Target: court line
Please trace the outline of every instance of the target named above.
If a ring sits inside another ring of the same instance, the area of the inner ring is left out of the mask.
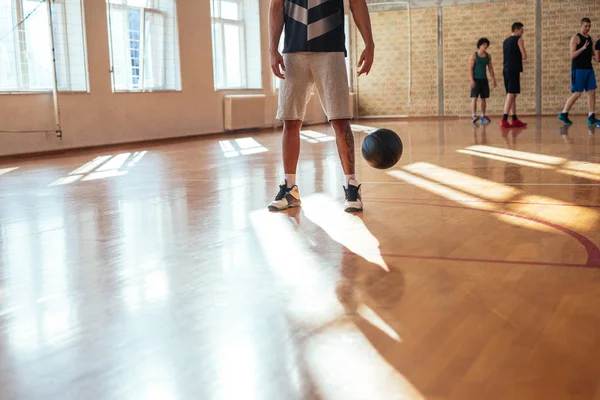
[[[517,201],[509,201],[487,200],[461,200],[462,202],[467,203],[482,203],[505,204],[534,205],[547,206],[574,207],[600,208],[600,205],[589,205],[581,204],[561,203],[554,204],[546,203],[540,203]],[[438,199],[420,199],[410,199],[412,200],[416,200],[420,202],[433,202],[450,203],[454,203],[454,200]],[[401,201],[401,199],[396,199],[374,198],[363,197],[362,199],[365,201],[373,201],[375,202],[380,201],[384,202],[392,200],[397,201],[395,200]]]
[[[600,186],[600,184],[584,184],[562,183],[507,183],[507,185],[516,186],[591,186],[593,187]],[[396,182],[392,181],[388,182],[383,181],[379,182],[373,182],[365,181],[359,183],[364,184],[369,184],[376,185],[374,184],[391,185],[412,185],[404,182]]]
[[[586,263],[578,266],[589,268],[600,268],[600,249],[588,238],[576,232],[561,226],[534,218],[506,212],[500,211],[481,209],[455,205],[422,203],[390,199],[383,199],[379,200],[370,200],[373,201],[386,202],[398,204],[414,205],[421,206],[440,207],[469,210],[504,215],[536,222],[567,234],[579,242],[586,250],[588,257]],[[551,265],[547,263],[541,263],[541,265]],[[577,265],[569,265],[573,267]],[[461,261],[467,261],[467,259]]]
[[[515,261],[507,260],[488,259],[466,258],[454,257],[432,256],[401,254],[394,254],[380,253],[381,257],[385,259],[386,257],[393,258],[418,259],[421,260],[444,261],[469,262],[476,263],[512,264],[521,265],[546,266],[568,267],[575,268],[580,268],[593,269],[600,268],[600,266],[591,266],[586,264],[564,263],[545,262],[533,261],[513,260]],[[348,251],[343,252],[348,255],[353,255],[361,257],[360,255]]]

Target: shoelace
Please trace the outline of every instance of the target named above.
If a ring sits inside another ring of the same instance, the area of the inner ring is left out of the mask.
[[[276,201],[282,200],[285,196],[288,191],[287,187],[285,184],[279,186],[280,189],[276,197],[275,198]]]
[[[350,186],[346,189],[346,196],[348,201],[353,202],[357,201],[358,199],[359,189],[360,188],[352,185],[348,185]]]

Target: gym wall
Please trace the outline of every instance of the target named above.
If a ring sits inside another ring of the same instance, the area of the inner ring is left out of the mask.
[[[46,133],[0,133],[0,156],[112,144],[222,132],[223,128],[223,97],[236,91],[214,91],[213,78],[212,43],[210,13],[210,2],[206,0],[178,0],[177,5],[181,65],[182,92],[127,93],[112,93],[106,5],[106,0],[83,0],[89,83],[89,93],[59,93],[63,129],[63,139],[59,140],[53,136],[46,137]],[[25,94],[0,94],[0,131],[46,130],[54,128],[52,93],[29,93]],[[260,0],[261,14],[261,46],[264,50],[262,56],[264,90],[244,92],[272,94],[268,52],[268,0]],[[272,114],[272,100],[269,96],[265,114],[265,120]]]
[[[411,104],[409,104],[408,87],[408,56],[409,42],[408,11],[392,11],[371,14],[373,34],[376,41],[376,60],[369,75],[358,78],[359,115],[366,116],[385,116],[398,115],[425,116],[438,114],[438,66],[437,43],[437,8],[412,10],[411,22],[412,28],[412,77]],[[355,42],[358,46],[356,56],[360,55],[364,48],[360,34]]]
[[[416,9],[412,10],[412,103],[408,103],[408,56],[407,11],[373,13],[372,17],[377,43],[377,60],[371,75],[358,79],[358,87],[361,115],[403,115],[412,116],[469,115],[468,58],[479,36],[488,36],[493,43],[490,49],[495,58],[497,76],[501,77],[501,39],[509,32],[511,23],[518,18],[526,24],[525,38],[530,58],[523,79],[523,95],[519,99],[520,112],[534,113],[537,105],[544,114],[555,114],[559,112],[569,94],[570,81],[568,51],[568,43],[571,36],[578,31],[580,17],[589,16],[592,20],[592,38],[599,39],[600,33],[595,16],[600,14],[600,0],[573,1],[555,0],[523,0],[482,4],[441,7],[442,57],[438,57],[438,7]],[[209,1],[178,0],[178,22],[180,45],[182,92],[130,93],[112,93],[110,80],[108,38],[105,0],[84,0],[88,71],[90,93],[60,93],[60,103],[64,135],[62,141],[41,133],[0,133],[0,156],[202,134],[224,132],[223,99],[227,94],[240,92],[214,90],[212,64],[212,45]],[[52,129],[54,125],[51,93],[38,94],[0,94],[0,130],[27,130]],[[273,124],[277,100],[271,89],[272,77],[269,66],[268,43],[268,0],[259,0],[261,12],[261,37],[263,76],[263,90],[241,92],[262,94],[266,96],[265,125]],[[540,11],[541,86],[536,88],[536,11]],[[499,79],[499,85],[490,101],[490,113],[501,113],[503,81]],[[574,112],[586,112],[586,99],[576,105]],[[540,105],[536,104],[536,89],[541,93]],[[440,68],[443,73],[443,86],[439,85]],[[355,45],[363,46],[359,35]],[[320,114],[313,110],[317,122]]]
[[[501,114],[505,95],[502,74],[502,42],[509,33],[513,22],[519,21],[525,24],[524,38],[528,55],[522,76],[522,90],[518,100],[519,113],[535,114],[538,109],[544,114],[558,114],[570,94],[570,75],[569,40],[579,29],[579,22],[585,15],[592,19],[592,39],[600,39],[595,16],[600,14],[600,1],[522,0],[442,7],[440,12],[442,59],[438,58],[438,8],[412,9],[412,104],[408,104],[408,70],[407,61],[408,55],[407,10],[372,13],[377,58],[371,75],[358,79],[359,111],[361,116],[422,116],[426,115],[469,116],[470,112],[468,58],[476,49],[476,42],[481,37],[486,37],[491,41],[490,52],[493,58],[498,86],[491,91],[491,97],[488,101],[488,114]],[[581,99],[571,113],[587,113],[587,99]],[[536,12],[538,5],[541,16],[538,35]],[[356,42],[358,55],[362,51],[360,35]],[[537,60],[537,45],[541,48],[541,60]],[[541,85],[536,86],[536,77],[541,74]],[[442,80],[438,78],[438,69],[442,69]]]

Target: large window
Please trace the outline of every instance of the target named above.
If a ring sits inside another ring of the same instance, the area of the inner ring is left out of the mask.
[[[214,75],[215,89],[262,89],[261,45],[260,32],[259,0],[211,0]]]
[[[44,0],[0,0],[0,91],[9,92],[50,91],[54,86],[54,80],[51,33],[49,26],[49,11],[48,2]],[[59,91],[87,91],[88,87],[83,20],[81,0],[55,0],[52,4],[52,27],[55,39],[56,63],[56,76]]]
[[[111,55],[113,91],[146,91],[181,90],[177,19],[175,0],[107,0]]]

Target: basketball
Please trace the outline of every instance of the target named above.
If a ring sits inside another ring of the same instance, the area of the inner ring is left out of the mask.
[[[401,158],[403,150],[403,144],[399,136],[392,130],[381,128],[369,133],[365,138],[362,144],[362,153],[363,157],[371,167],[378,169],[387,169],[393,167]]]

